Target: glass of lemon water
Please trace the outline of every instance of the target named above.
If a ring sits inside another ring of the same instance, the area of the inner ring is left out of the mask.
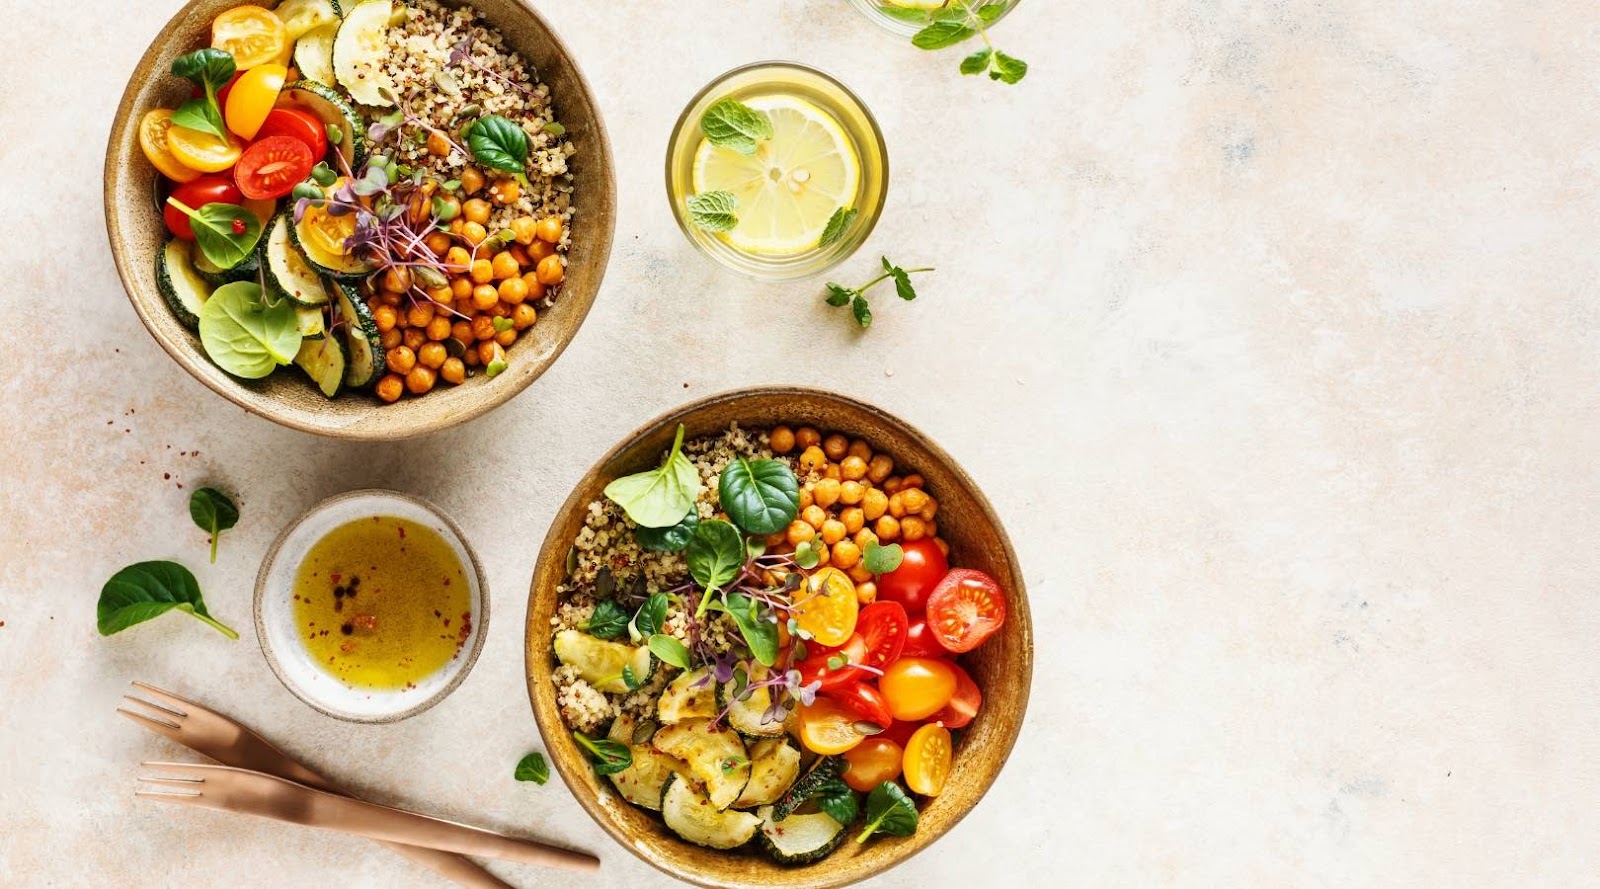
[[[888,159],[882,133],[865,105],[845,85],[819,70],[792,62],[770,61],[743,66],[718,77],[693,98],[674,127],[667,154],[666,184],[675,219],[692,244],[730,269],[761,280],[793,280],[819,274],[847,258],[866,240],[881,214],[888,184]],[[737,118],[753,136],[728,142],[714,121],[726,119],[727,99],[737,106]]]
[[[851,4],[866,17],[892,33],[909,37],[941,18],[961,18],[967,14],[978,15],[978,9],[985,7],[997,7],[987,25],[991,27],[1018,5],[1021,0],[850,0]]]

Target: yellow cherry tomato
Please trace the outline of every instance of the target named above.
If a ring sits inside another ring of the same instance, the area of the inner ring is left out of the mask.
[[[230,88],[224,111],[225,121],[229,130],[247,140],[254,139],[269,113],[273,110],[285,81],[287,70],[283,65],[268,63],[245,71]]]
[[[853,789],[864,793],[869,792],[884,781],[892,781],[900,776],[903,765],[903,749],[891,739],[879,737],[868,737],[843,756],[849,767],[842,778]]]
[[[806,748],[820,755],[835,755],[845,753],[860,744],[866,737],[855,729],[856,715],[841,704],[830,699],[819,697],[811,706],[802,705],[798,710],[800,740]]]
[[[837,648],[847,642],[857,626],[858,604],[854,583],[846,573],[834,567],[825,567],[808,576],[805,595],[800,597],[793,610],[798,626],[810,634],[818,645]]]
[[[278,203],[276,199],[244,199],[242,205],[260,220],[264,230],[276,213]]]
[[[888,666],[879,680],[879,689],[886,699],[891,714],[896,721],[920,721],[937,713],[948,704],[956,691],[957,679],[953,670],[945,661],[929,658],[903,657]]]
[[[356,214],[352,213],[339,216],[331,215],[324,207],[307,207],[299,226],[300,235],[308,240],[314,248],[337,255],[347,254],[346,240],[354,234],[356,225]],[[349,181],[341,177],[328,191],[337,190]]]
[[[170,149],[168,135],[172,126],[170,120],[173,112],[168,109],[155,109],[150,111],[141,119],[138,136],[141,149],[149,161],[163,176],[180,183],[192,181],[201,175],[201,171],[187,167],[176,158]]]
[[[232,135],[225,141],[211,134],[174,125],[167,131],[167,144],[173,155],[183,166],[204,172],[219,172],[234,166],[244,149],[243,141]]]
[[[246,5],[224,11],[214,19],[212,27],[212,47],[229,52],[234,58],[237,69],[244,70],[275,61],[283,55],[288,41],[286,30],[282,22],[274,13],[260,6]]]
[[[930,723],[919,728],[908,741],[904,752],[903,769],[907,785],[914,792],[927,796],[936,796],[941,792],[951,771],[952,745],[950,732],[938,723]]]

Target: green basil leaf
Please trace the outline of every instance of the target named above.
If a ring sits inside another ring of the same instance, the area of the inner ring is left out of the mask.
[[[708,590],[721,589],[737,578],[745,562],[744,538],[732,524],[721,520],[708,520],[697,526],[687,546],[685,556],[690,574],[697,583]]]
[[[649,596],[633,618],[632,625],[641,637],[647,637],[663,632],[668,604],[668,597],[663,593],[657,592]]]
[[[991,78],[1008,84],[1016,84],[1027,75],[1028,67],[1026,62],[1007,55],[997,50],[994,59],[994,70],[990,72]]]
[[[859,295],[855,290],[830,282],[826,285],[829,295],[825,298],[828,305],[835,307],[841,307],[849,304],[852,299]]]
[[[770,459],[752,460],[740,457],[726,467],[719,478],[719,495],[721,506],[735,525],[748,534],[765,536],[784,529],[795,519],[799,509],[799,484],[794,472],[786,462]]]
[[[769,667],[775,664],[778,653],[778,633],[776,624],[762,613],[761,605],[742,592],[728,595],[726,612],[733,618],[752,654],[760,663]]]
[[[658,633],[650,636],[647,643],[650,650],[657,657],[664,662],[683,669],[690,669],[690,655],[683,643],[674,637],[666,634]]]
[[[302,341],[292,303],[287,298],[265,304],[259,285],[249,280],[222,285],[202,305],[199,322],[201,344],[208,357],[223,370],[241,378],[256,379],[268,376],[277,366],[290,364]]]
[[[830,217],[819,240],[818,249],[825,249],[838,241],[847,231],[859,214],[858,210],[854,208],[847,208],[840,206]]]
[[[208,97],[199,97],[188,100],[175,109],[170,118],[171,125],[207,133],[224,140],[229,138],[226,130],[222,113],[216,100]]]
[[[869,539],[863,553],[862,563],[867,570],[874,574],[884,574],[894,571],[901,565],[903,558],[903,548],[898,544],[882,545],[876,541]]]
[[[975,35],[976,31],[962,21],[936,21],[920,30],[913,36],[911,41],[914,46],[926,50],[939,50],[960,43]]]
[[[117,572],[103,586],[97,605],[97,628],[101,635],[108,636],[173,610],[183,611],[210,625],[231,639],[238,639],[238,633],[210,616],[206,608],[196,578],[186,567],[170,561],[149,561],[131,565]]]
[[[210,561],[215,564],[220,532],[234,527],[240,517],[237,507],[226,495],[214,488],[204,487],[194,491],[191,495],[189,505],[190,515],[195,524],[209,533],[211,550]]]
[[[573,735],[576,742],[589,756],[597,774],[603,776],[618,773],[628,768],[632,763],[631,749],[619,742],[608,739],[591,739],[582,733],[574,731]]]
[[[856,295],[851,304],[851,309],[854,319],[862,329],[870,328],[872,321],[872,314],[867,300],[862,295]]]
[[[704,114],[701,120],[701,129],[710,143],[720,147],[725,147],[747,156],[754,154],[758,142],[773,137],[773,129],[770,118],[764,112],[758,111],[732,98],[728,98],[713,104]]]
[[[497,170],[520,174],[526,171],[525,161],[530,150],[526,132],[519,126],[501,115],[491,114],[485,116],[472,125],[467,136],[468,146],[479,163]]]
[[[697,512],[692,509],[676,524],[666,528],[652,528],[641,526],[635,529],[635,536],[641,547],[647,550],[662,552],[674,552],[684,550],[700,520]]]
[[[686,429],[680,424],[672,447],[665,461],[658,468],[613,480],[604,490],[604,494],[619,505],[637,525],[655,528],[671,527],[679,523],[693,507],[703,487],[697,469],[681,451]]]
[[[893,836],[909,836],[915,832],[918,822],[918,812],[914,802],[896,783],[884,781],[872,790],[866,801],[866,827],[857,838],[857,843],[863,843],[875,833],[879,832]]]
[[[597,638],[609,640],[622,636],[627,630],[629,619],[627,612],[613,599],[602,599],[596,605],[589,619],[579,624],[579,628]]]
[[[724,232],[733,229],[738,223],[738,218],[735,212],[738,206],[737,197],[728,191],[713,191],[702,194],[690,195],[685,202],[692,221],[697,227],[710,232]]]
[[[985,48],[968,56],[961,62],[960,70],[963,75],[975,75],[984,72],[989,66],[993,53],[993,49]]]
[[[520,782],[532,782],[539,785],[545,784],[549,777],[549,767],[542,753],[537,751],[527,754],[517,764],[514,771],[514,779]]]

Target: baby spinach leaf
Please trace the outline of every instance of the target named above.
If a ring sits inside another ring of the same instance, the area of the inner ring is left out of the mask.
[[[872,790],[866,801],[866,827],[855,841],[863,843],[875,833],[879,832],[893,836],[909,836],[915,832],[918,822],[918,814],[914,801],[895,783],[886,780]]]
[[[188,79],[201,88],[203,95],[186,101],[175,110],[170,120],[172,125],[205,132],[224,140],[229,139],[218,98],[218,91],[229,82],[236,70],[235,60],[231,54],[223,50],[212,48],[204,48],[175,58],[170,69],[174,75]]]
[[[207,133],[225,141],[229,138],[225,129],[225,123],[219,104],[214,96],[202,96],[185,101],[175,109],[170,119],[170,125]]]
[[[637,689],[642,684],[632,669],[631,665],[624,665],[621,669],[621,679],[625,687],[631,691]]]
[[[522,175],[526,170],[525,162],[529,152],[527,133],[518,125],[498,114],[490,114],[481,118],[471,126],[467,136],[468,146],[479,163],[491,168]]]
[[[613,599],[602,599],[596,605],[589,619],[579,624],[579,628],[597,638],[609,640],[618,638],[626,632],[629,621],[628,613]]]
[[[262,231],[261,224],[255,214],[241,206],[217,202],[205,204],[197,210],[186,206],[174,197],[168,197],[167,202],[190,218],[196,244],[207,259],[222,269],[230,269],[249,258],[258,244]]]
[[[824,249],[837,242],[847,231],[860,212],[852,207],[848,209],[841,206],[830,217],[819,240],[818,249]]]
[[[875,574],[882,574],[894,571],[899,567],[903,559],[903,548],[898,544],[882,545],[875,540],[869,539],[863,552],[863,564],[867,570]]]
[[[210,616],[206,609],[197,581],[192,573],[182,565],[168,561],[147,561],[128,566],[114,574],[103,586],[97,606],[97,628],[101,635],[108,636],[173,610],[185,612],[213,627],[231,639],[238,639],[238,633]]]
[[[212,487],[202,487],[191,493],[189,508],[191,517],[195,524],[210,534],[211,553],[210,562],[215,563],[220,532],[234,527],[239,518],[239,512],[235,504],[223,493]]]
[[[854,822],[859,812],[859,802],[856,794],[840,777],[833,777],[821,784],[812,795],[822,810],[841,824],[847,826]]]
[[[770,459],[751,460],[740,456],[723,470],[719,480],[720,504],[734,524],[747,534],[768,535],[784,529],[794,520],[799,508],[799,486],[794,472],[786,462]]]
[[[737,578],[745,560],[744,539],[731,523],[719,519],[699,523],[688,544],[685,556],[689,571],[695,582],[709,591],[723,588]]]
[[[545,784],[549,777],[549,767],[542,753],[537,751],[527,754],[517,764],[514,771],[515,780],[522,782],[532,782],[539,785]]]
[[[664,626],[668,604],[668,597],[663,593],[657,592],[648,597],[633,619],[632,628],[641,637],[647,637],[661,632]]]
[[[692,222],[701,229],[710,232],[727,232],[739,224],[736,212],[738,205],[737,197],[729,191],[713,191],[700,194],[690,195],[685,201]]]
[[[666,528],[652,528],[641,526],[636,528],[635,535],[641,547],[647,550],[662,552],[672,552],[684,550],[700,520],[696,511],[692,509],[677,524]]]
[[[776,624],[762,613],[760,604],[743,593],[732,593],[727,598],[726,612],[733,618],[753,655],[762,665],[771,666],[776,662],[778,651],[778,634]]]
[[[290,301],[282,298],[275,303],[263,302],[260,285],[249,281],[240,281],[218,287],[202,306],[199,322],[201,343],[209,358],[226,372],[247,379],[267,377],[277,366],[289,364],[298,351],[302,338],[298,331],[296,314]]]
[[[662,528],[671,527],[679,523],[692,508],[702,489],[698,471],[681,450],[686,429],[680,424],[667,458],[658,468],[613,480],[604,490],[606,496],[621,507],[634,522],[643,527]]]
[[[604,776],[620,772],[632,765],[632,757],[630,749],[619,742],[608,739],[591,739],[582,733],[574,731],[573,735],[576,742],[589,756],[597,774]]]
[[[732,98],[726,98],[712,105],[702,116],[701,128],[710,144],[730,149],[744,155],[754,155],[759,141],[773,137],[773,127],[768,115]]]
[[[673,636],[657,633],[649,637],[647,645],[652,653],[664,662],[683,669],[690,669],[690,655],[683,643]]]

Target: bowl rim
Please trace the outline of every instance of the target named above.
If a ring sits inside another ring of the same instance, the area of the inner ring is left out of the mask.
[[[812,387],[785,385],[759,385],[721,391],[668,409],[626,434],[584,472],[584,479],[645,438],[691,414],[715,405],[733,403],[754,397],[813,397],[828,400],[870,415],[889,426],[901,428],[911,435],[970,492],[979,514],[996,534],[1004,562],[1015,581],[1010,609],[1022,618],[1025,632],[1018,669],[1023,680],[1017,702],[1018,732],[1005,739],[1004,749],[999,751],[995,769],[996,780],[1014,751],[1031,694],[1034,654],[1031,610],[1027,601],[1025,580],[1014,544],[982,487],[947,451],[915,426],[870,403],[833,391]],[[547,749],[559,739],[570,744],[569,730],[564,724],[546,725],[538,703],[540,691],[552,696],[548,674],[548,659],[536,660],[533,633],[548,629],[547,623],[535,627],[534,602],[539,593],[541,577],[540,565],[551,546],[570,546],[570,541],[557,540],[561,515],[585,505],[578,502],[580,478],[556,512],[537,553],[525,614],[524,667],[530,706]],[[617,843],[639,859],[674,878],[711,889],[729,889],[763,885],[758,883],[714,879],[698,871],[688,872],[656,857],[647,846],[635,842],[607,815],[596,794],[578,793],[585,776],[569,774],[560,756],[550,756],[554,766],[585,813]],[[918,847],[895,855],[879,869],[838,879],[822,877],[806,885],[815,889],[830,889],[884,874],[935,844],[972,812],[994,786],[992,780],[979,791],[967,808],[940,826],[939,831]]]
[[[466,410],[443,413],[420,421],[370,425],[361,423],[339,426],[306,421],[265,406],[238,393],[233,377],[217,378],[202,372],[195,364],[207,359],[191,355],[155,324],[145,303],[136,296],[131,262],[120,247],[127,241],[114,209],[118,185],[116,150],[137,122],[131,119],[138,90],[135,75],[160,59],[162,38],[172,31],[201,0],[185,0],[178,10],[163,24],[136,63],[115,110],[107,138],[103,168],[102,202],[110,250],[120,283],[145,330],[178,365],[207,388],[251,414],[292,429],[334,439],[358,441],[396,441],[432,434],[491,413],[532,385],[559,359],[580,331],[601,292],[615,242],[617,184],[614,157],[608,132],[595,92],[567,43],[529,0],[512,0],[547,33],[558,54],[569,62],[575,85],[594,111],[591,141],[601,148],[597,156],[605,157],[602,189],[612,195],[613,210],[596,243],[596,265],[593,295],[577,308],[571,334],[556,341],[549,356],[535,372],[503,381],[509,384],[492,387]],[[468,0],[441,0],[448,5],[470,5]],[[372,405],[375,410],[388,406]]]
[[[464,530],[449,514],[427,499],[391,489],[367,487],[350,490],[324,498],[302,512],[284,526],[265,553],[258,569],[252,600],[252,614],[259,647],[274,676],[296,698],[322,714],[355,724],[388,724],[401,721],[431,709],[453,693],[473,670],[486,642],[490,620],[490,594],[483,565]],[[334,709],[308,696],[291,683],[276,653],[269,643],[263,607],[270,575],[282,548],[293,533],[313,516],[340,503],[361,498],[375,498],[402,501],[428,512],[449,529],[459,542],[476,580],[478,614],[472,645],[467,649],[449,681],[432,695],[405,709],[369,717],[358,716]]]

